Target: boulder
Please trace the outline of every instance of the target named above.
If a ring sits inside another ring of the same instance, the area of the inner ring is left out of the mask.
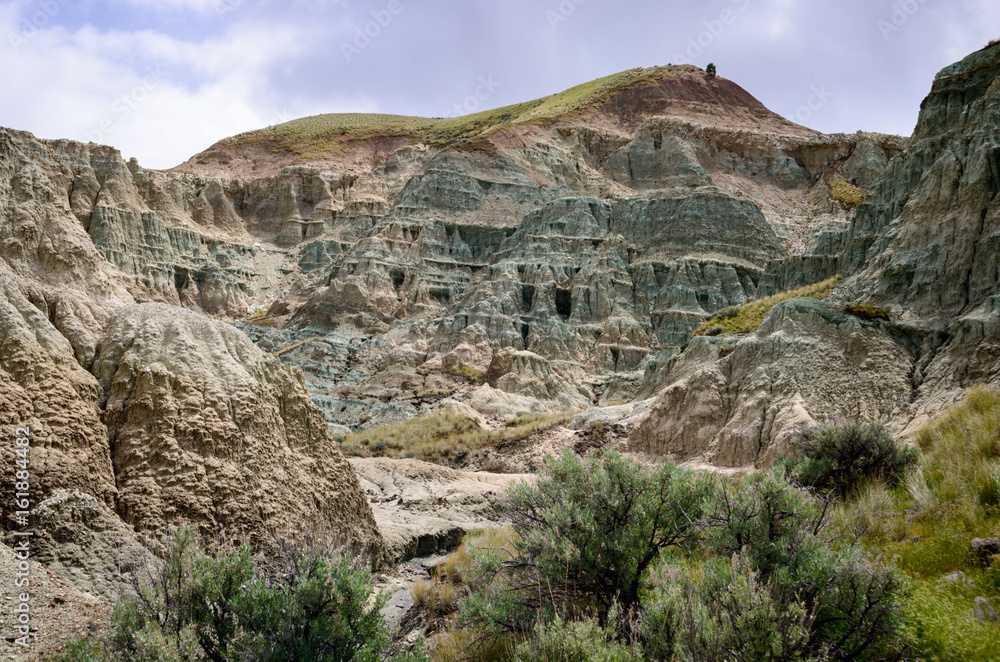
[[[970,559],[977,564],[986,565],[992,565],[995,555],[1000,555],[1000,540],[994,539],[975,538],[971,542],[968,550]]]

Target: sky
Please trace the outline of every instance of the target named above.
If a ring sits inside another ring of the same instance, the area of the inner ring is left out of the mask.
[[[305,116],[333,112],[375,112],[436,117],[453,116],[538,98],[625,69],[669,64],[717,65],[719,75],[738,83],[777,114],[827,133],[863,130],[910,135],[936,72],[1000,36],[1000,2],[993,0],[493,0],[0,0],[0,126],[29,131],[44,139],[65,138],[111,144],[150,169],[174,167],[224,137]]]

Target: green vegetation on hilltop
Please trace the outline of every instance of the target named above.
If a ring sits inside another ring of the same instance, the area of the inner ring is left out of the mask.
[[[836,277],[798,289],[784,292],[738,306],[726,308],[714,314],[694,331],[694,336],[734,334],[757,331],[769,311],[778,304],[794,298],[804,297],[822,300],[843,280],[840,276]]]
[[[477,138],[514,125],[531,123],[544,125],[566,116],[592,109],[617,93],[648,81],[669,78],[699,77],[702,71],[689,65],[633,69],[595,80],[543,98],[454,118],[426,118],[409,116],[374,114],[324,114],[301,119],[231,137],[222,141],[224,146],[235,147],[250,144],[268,143],[274,152],[292,152],[307,158],[329,152],[336,144],[379,137],[410,137],[432,145],[447,147],[475,147]]]

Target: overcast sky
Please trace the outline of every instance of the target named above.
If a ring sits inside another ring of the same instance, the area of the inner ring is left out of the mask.
[[[111,144],[149,168],[173,167],[223,137],[299,117],[328,112],[378,112],[430,116],[446,116],[534,99],[623,69],[672,63],[717,64],[720,75],[738,83],[776,112],[824,132],[853,132],[860,129],[910,135],[935,72],[1000,36],[1000,2],[993,0],[171,0],[0,0],[0,125],[30,131],[43,138],[67,138]]]

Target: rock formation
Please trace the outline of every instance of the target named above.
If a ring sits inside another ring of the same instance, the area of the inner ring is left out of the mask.
[[[356,478],[331,440],[320,410],[312,403],[299,375],[256,347],[231,325],[206,320],[204,313],[245,314],[247,302],[276,272],[269,266],[263,279],[244,260],[255,248],[228,242],[251,237],[217,182],[140,170],[109,148],[61,141],[41,142],[24,133],[0,129],[0,429],[4,475],[12,476],[16,458],[13,441],[17,427],[31,428],[29,465],[35,557],[82,589],[105,591],[100,575],[128,557],[145,535],[161,536],[185,519],[195,521],[212,534],[222,527],[244,531],[264,543],[268,534],[296,530],[311,523],[340,531],[345,538],[381,558],[382,541]],[[14,521],[14,482],[0,483],[0,529],[22,528]]]
[[[836,177],[868,187],[903,146],[903,139],[872,134],[823,136],[778,117],[729,80],[710,78],[694,67],[667,67],[624,74],[604,80],[588,104],[559,106],[560,95],[539,102],[527,113],[495,111],[495,121],[471,125],[392,117],[320,116],[225,140],[176,169],[206,177],[236,174],[258,180],[229,188],[272,189],[294,175],[282,203],[266,206],[274,215],[271,224],[245,218],[248,229],[269,227],[264,238],[287,248],[283,291],[244,329],[263,347],[287,351],[286,360],[300,365],[333,430],[390,423],[417,414],[416,393],[469,391],[478,385],[454,378],[456,369],[487,370],[495,353],[508,349],[536,354],[573,387],[556,389],[512,378],[488,386],[506,395],[479,396],[477,402],[538,400],[517,410],[545,410],[630,399],[642,388],[646,365],[668,361],[709,314],[789,284],[801,285],[835,275],[839,264],[826,254],[839,248],[849,218],[828,187]],[[809,263],[809,270],[773,268],[794,256]],[[372,137],[371,122],[385,122],[386,137]]]
[[[799,300],[776,306],[753,337],[726,339],[736,347],[727,358],[710,357],[692,374],[660,377],[660,384],[670,384],[631,435],[632,448],[722,466],[764,466],[792,435],[815,422],[842,419],[883,419],[904,435],[954,401],[971,385],[1000,383],[998,232],[996,195],[1000,187],[996,131],[1000,105],[1000,46],[992,45],[941,71],[922,107],[917,128],[905,151],[890,162],[849,225],[822,230],[803,254],[771,263],[764,281],[796,284],[838,271],[847,277],[835,298],[886,309],[893,323],[869,323],[844,316],[835,305]]]
[[[902,433],[956,398],[965,386],[1000,379],[996,130],[1000,47],[992,46],[940,72],[912,140],[875,134],[822,135],[776,116],[736,84],[687,66],[627,71],[544,99],[467,118],[436,120],[391,116],[318,116],[226,139],[170,172],[148,171],[107,147],[40,139],[0,128],[0,434],[11,439],[17,426],[32,427],[33,499],[49,525],[39,543],[40,558],[81,587],[103,591],[81,567],[84,558],[109,560],[108,537],[123,549],[186,519],[209,531],[224,527],[262,541],[271,532],[311,525],[335,528],[379,557],[384,544],[359,483],[332,436],[408,419],[448,402],[493,417],[588,408],[573,425],[625,422],[631,449],[733,471],[765,465],[802,427],[837,418],[880,418]],[[845,279],[829,301],[791,300],[774,307],[757,333],[691,338],[700,323],[722,309],[838,275]],[[372,497],[426,470],[413,464],[397,476],[376,461],[356,464]],[[395,523],[375,504],[394,558],[420,548],[421,526]],[[846,301],[886,308],[892,321],[870,321],[844,313]],[[10,530],[12,486],[0,485],[0,521]],[[457,528],[436,521],[435,547]],[[462,483],[468,476],[443,474],[430,482]],[[15,458],[4,446],[4,467]]]
[[[99,344],[93,370],[105,395],[103,418],[108,431],[118,493],[117,506],[123,519],[140,531],[162,531],[189,520],[209,532],[222,529],[253,540],[266,541],[269,534],[307,529],[332,530],[378,554],[380,545],[378,533],[355,476],[329,436],[323,416],[310,399],[297,372],[256,348],[244,334],[227,324],[212,321],[189,311],[160,304],[144,304],[122,310]]]

